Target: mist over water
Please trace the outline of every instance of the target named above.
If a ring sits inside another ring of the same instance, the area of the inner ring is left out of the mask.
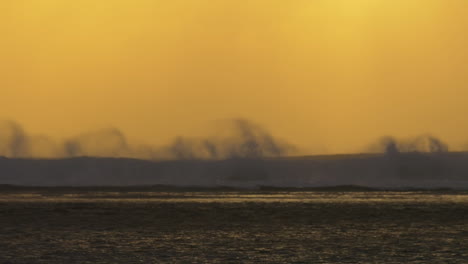
[[[281,157],[308,153],[299,147],[277,138],[267,130],[259,125],[246,119],[229,119],[224,122],[218,123],[219,131],[214,135],[202,137],[191,137],[179,136],[175,137],[169,142],[160,146],[133,143],[119,128],[110,128],[85,132],[63,140],[58,140],[46,135],[34,135],[27,132],[20,123],[13,121],[0,121],[0,156],[12,158],[60,158],[87,157],[122,157],[152,160],[219,160],[237,158],[251,158]],[[384,136],[363,150],[367,153],[384,153],[388,154],[409,153],[443,153],[449,151],[449,146],[442,140],[431,135],[423,135],[415,137],[400,139],[389,136]]]
[[[254,122],[244,119],[231,119],[217,124],[219,128],[215,135],[200,137],[191,137],[179,136],[175,137],[169,142],[160,146],[133,143],[122,131],[116,128],[110,128],[85,132],[61,141],[45,135],[34,135],[27,132],[20,123],[13,121],[0,121],[0,156],[12,158],[58,158],[89,157],[122,157],[152,160],[218,160],[236,158],[254,158],[281,157],[308,153],[301,148],[277,138],[267,130]],[[449,146],[442,140],[431,135],[422,135],[416,137],[399,139],[389,136],[383,137],[368,146],[363,152],[370,153],[384,153],[388,154],[407,153],[443,153],[449,151]]]
[[[449,151],[449,146],[441,140],[433,136],[429,135],[422,135],[417,137],[402,139],[397,139],[389,136],[380,138],[377,143],[372,144],[370,148],[369,147],[369,152],[385,153],[390,155],[394,154],[403,153],[444,153]]]
[[[0,123],[0,156],[11,158],[47,158],[59,160],[0,159],[0,183],[24,185],[145,185],[160,184],[166,185],[217,186],[238,186],[242,187],[269,186],[304,187],[314,186],[359,185],[373,187],[437,187],[468,188],[468,161],[468,154],[449,152],[449,146],[438,138],[428,135],[405,139],[386,137],[380,139],[369,147],[365,154],[351,155],[299,157],[283,159],[269,159],[275,157],[285,157],[296,155],[298,148],[277,138],[260,126],[250,121],[242,119],[234,119],[222,123],[216,135],[203,137],[177,137],[167,144],[159,146],[133,144],[122,131],[112,128],[85,133],[60,141],[41,135],[29,135],[18,123],[7,121]],[[140,160],[126,159],[106,159],[109,158],[134,158]],[[60,158],[76,158],[71,160]]]
[[[31,138],[28,137],[20,125],[12,121],[4,121],[0,123],[0,155],[8,157],[23,157],[31,154]]]
[[[73,138],[63,141],[63,148],[65,157],[95,156],[98,157],[106,156],[113,157],[130,156],[132,147],[129,144],[126,137],[123,132],[115,128],[108,129],[92,132],[85,133]]]
[[[82,133],[76,136],[60,141],[54,139],[45,135],[32,135],[26,132],[19,123],[12,121],[0,121],[0,156],[12,158],[51,158],[92,157],[124,157],[154,160],[184,160],[203,159],[214,160],[236,158],[257,158],[286,156],[295,152],[296,147],[288,143],[278,139],[262,127],[248,120],[242,119],[233,119],[225,122],[221,125],[222,134],[198,138],[180,136],[176,137],[170,142],[162,146],[157,146],[138,144],[133,144],[122,131],[116,128],[111,128]]]
[[[181,137],[176,138],[170,145],[165,148],[163,152],[171,158],[178,159],[218,159],[243,158],[281,157],[293,153],[295,149],[293,145],[279,140],[262,127],[245,119],[234,119],[225,124],[225,130],[227,130],[225,135],[199,139],[192,139]]]

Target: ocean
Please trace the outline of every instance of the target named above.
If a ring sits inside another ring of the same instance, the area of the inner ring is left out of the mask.
[[[253,263],[468,263],[468,192],[443,190],[437,191],[274,191],[247,190],[239,191],[143,191],[119,189],[92,190],[67,188],[37,189],[33,188],[0,192],[0,263]]]

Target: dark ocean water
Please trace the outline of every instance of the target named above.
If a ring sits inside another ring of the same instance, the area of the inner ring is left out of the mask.
[[[468,263],[468,193],[457,192],[220,192],[54,192],[13,192],[0,194],[0,263]]]

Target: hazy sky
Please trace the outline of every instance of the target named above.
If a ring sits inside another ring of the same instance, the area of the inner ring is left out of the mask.
[[[131,138],[158,144],[176,136],[201,134],[205,126],[214,120],[242,117],[258,122],[280,137],[316,151],[341,152],[359,151],[376,138],[386,135],[401,137],[430,133],[440,137],[455,147],[468,143],[468,1],[462,0],[192,0],[83,0],[75,1],[53,0],[1,0],[0,8],[0,119],[12,119],[21,123],[30,131],[64,138],[82,131],[111,126],[119,127]]]

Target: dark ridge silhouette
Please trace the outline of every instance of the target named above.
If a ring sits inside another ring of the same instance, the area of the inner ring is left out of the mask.
[[[51,186],[30,186],[18,185],[0,184],[0,192],[6,193],[29,192],[33,192],[48,193],[52,194],[57,193],[65,193],[69,194],[76,193],[86,193],[109,192],[129,193],[142,192],[209,192],[232,192],[254,190],[251,188],[248,189],[224,186],[209,187],[191,186],[156,185],[146,185],[124,186]]]
[[[227,193],[232,192],[255,193],[301,192],[380,192],[384,191],[395,192],[406,192],[410,191],[442,193],[464,193],[468,192],[467,190],[458,190],[451,188],[413,188],[409,187],[403,188],[373,188],[364,186],[350,185],[342,185],[322,187],[286,187],[264,186],[258,186],[249,188],[222,186],[209,186],[205,187],[195,186],[152,185],[122,186],[31,186],[0,184],[0,193],[39,193],[47,195],[74,194],[87,194],[92,195],[98,193],[116,193],[125,194],[124,197],[138,197],[138,193],[154,193],[179,192],[184,193],[189,192],[193,193],[202,192],[214,192]]]
[[[182,187],[218,187],[255,188],[260,186],[306,188],[312,187],[351,186],[361,186],[373,188],[445,188],[464,189],[468,188],[468,153],[400,153],[394,156],[384,154],[360,155],[346,155],[327,157],[262,158],[254,159],[237,158],[221,160],[181,160],[151,161],[123,158],[76,158],[48,160],[0,158],[0,184],[35,186],[111,186],[168,185]]]
[[[85,133],[59,143],[46,136],[29,136],[17,122],[0,122],[0,155],[8,158],[0,158],[0,184],[39,186],[95,186],[161,185],[211,187],[218,186],[252,188],[260,186],[305,188],[344,185],[363,186],[373,188],[400,188],[404,187],[425,188],[468,188],[468,154],[449,152],[447,144],[432,136],[422,136],[410,139],[399,140],[389,137],[384,138],[374,145],[370,154],[316,156],[302,157],[287,157],[296,150],[294,146],[280,141],[263,128],[247,120],[235,119],[224,124],[227,132],[212,137],[200,138],[177,137],[168,145],[161,147],[132,145],[122,131],[114,128]]]

